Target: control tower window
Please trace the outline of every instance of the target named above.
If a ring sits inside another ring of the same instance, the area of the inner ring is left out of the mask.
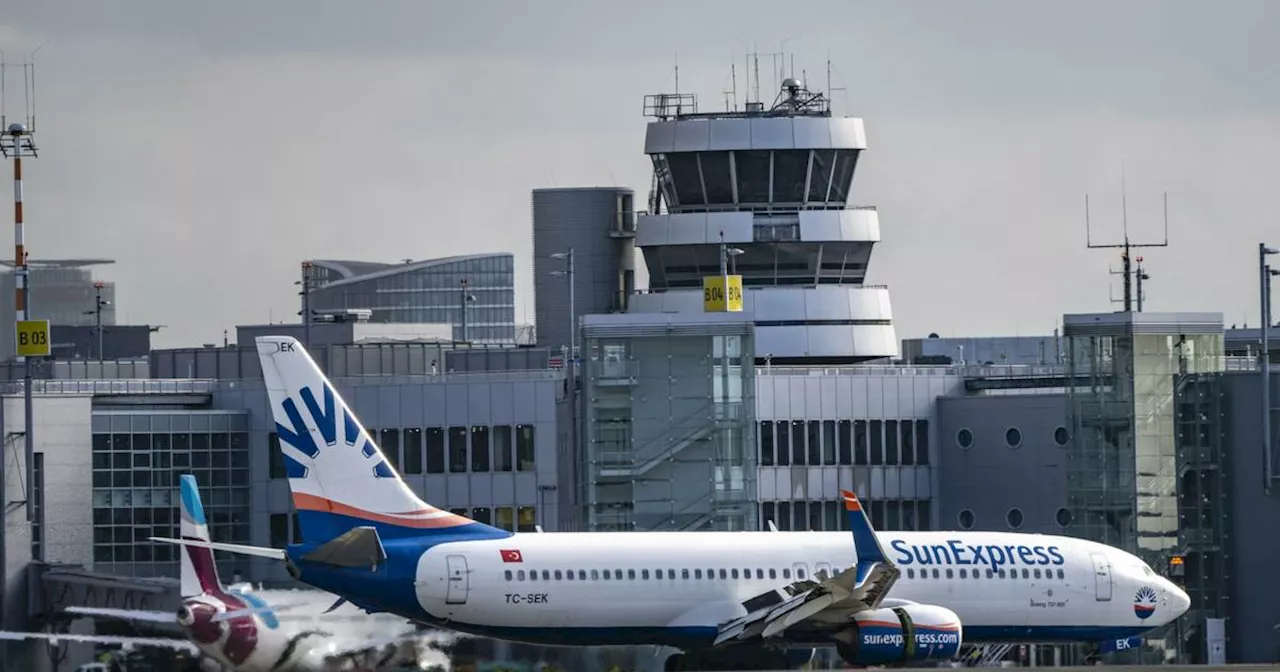
[[[735,151],[734,155],[739,197],[739,203],[768,203],[770,199],[770,173],[771,153],[767,151]]]
[[[838,150],[835,162],[835,174],[831,186],[830,194],[827,200],[831,202],[847,202],[850,192],[850,187],[857,158],[857,150]]]
[[[780,150],[774,152],[773,176],[774,180],[773,203],[799,203],[804,200],[809,158],[809,150]]]
[[[808,200],[812,202],[825,202],[830,184],[833,166],[835,159],[836,150],[814,150],[812,154],[812,161],[808,194]]]
[[[706,202],[711,205],[733,205],[733,188],[729,154],[728,150],[719,152],[704,152],[698,154],[701,165],[701,173],[706,194]]]
[[[674,153],[666,155],[672,181],[674,185],[679,206],[685,207],[705,204],[699,171],[697,154],[691,153]]]

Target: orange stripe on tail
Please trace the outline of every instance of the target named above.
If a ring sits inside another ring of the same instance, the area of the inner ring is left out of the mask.
[[[384,514],[364,510],[321,497],[302,493],[293,493],[293,502],[296,509],[301,510],[332,513],[367,520],[416,529],[436,529],[457,527],[473,523],[470,519],[448,512],[440,512],[444,515],[430,518],[401,517],[407,514]],[[415,514],[428,513],[424,511]]]

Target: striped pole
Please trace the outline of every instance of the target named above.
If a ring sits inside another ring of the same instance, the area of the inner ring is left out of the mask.
[[[23,214],[22,153],[23,136],[26,130],[21,124],[14,124],[8,129],[13,139],[15,231],[15,321],[24,321],[28,319],[27,292],[28,271],[26,261]],[[25,357],[18,356],[18,361],[25,361]],[[17,326],[15,322],[15,339]]]

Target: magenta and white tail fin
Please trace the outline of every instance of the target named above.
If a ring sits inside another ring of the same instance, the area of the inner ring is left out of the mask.
[[[493,538],[509,536],[510,533],[437,508],[421,500],[401,479],[346,403],[298,341],[288,336],[257,337],[257,346],[287,476],[304,543],[327,542],[355,527],[373,526],[383,538],[423,537],[456,538]]]
[[[222,588],[212,550],[190,546],[179,546],[181,568],[180,581],[181,597],[185,598],[215,592],[221,592]],[[180,477],[180,535],[182,539],[207,542],[211,541],[206,520],[195,477],[189,474],[185,474]]]

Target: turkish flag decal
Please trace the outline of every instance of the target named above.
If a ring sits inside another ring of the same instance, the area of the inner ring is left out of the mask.
[[[501,550],[500,552],[504,563],[522,563],[523,559],[520,550]]]

